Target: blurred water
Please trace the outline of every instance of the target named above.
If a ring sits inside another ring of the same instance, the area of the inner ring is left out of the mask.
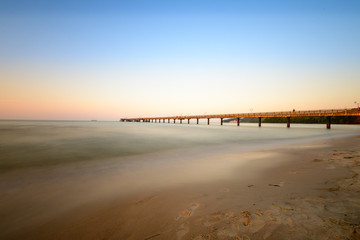
[[[313,124],[292,124],[290,129],[286,128],[285,124],[263,124],[260,129],[256,124],[242,123],[240,127],[228,123],[221,127],[215,120],[209,127],[203,121],[200,125],[193,124],[143,123],[96,122],[28,121],[0,121],[0,172],[24,168],[56,165],[77,162],[95,161],[110,158],[118,158],[118,161],[124,161],[123,157],[164,151],[172,149],[186,149],[200,147],[217,147],[227,145],[234,145],[243,149],[259,147],[265,145],[287,144],[299,141],[309,141],[324,138],[331,138],[359,134],[360,126],[352,125],[333,125],[331,130],[325,129],[325,125]]]
[[[289,130],[285,124],[265,124],[260,128],[255,124],[242,123],[240,127],[229,123],[221,126],[214,120],[209,127],[203,120],[200,125],[192,124],[98,122],[26,121],[0,121],[0,229],[0,239],[9,239],[19,233],[39,227],[64,213],[95,203],[113,200],[139,191],[152,192],[177,186],[227,179],[235,176],[250,177],[261,175],[244,167],[247,162],[257,163],[257,159],[262,159],[257,165],[264,169],[283,161],[272,148],[303,143],[311,145],[313,141],[317,140],[359,135],[360,126],[349,126],[333,125],[331,130],[327,130],[324,125],[307,125],[293,124]],[[271,151],[261,151],[266,149]]]

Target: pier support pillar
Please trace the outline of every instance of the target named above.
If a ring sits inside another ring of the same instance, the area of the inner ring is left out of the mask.
[[[210,122],[210,118],[208,118],[207,120],[207,124],[208,126]]]
[[[258,126],[261,127],[261,117],[258,118],[259,122],[258,120]]]
[[[176,123],[176,119],[174,119],[174,125]]]
[[[163,119],[163,123],[165,123],[165,119]]]
[[[168,119],[168,123],[170,123],[170,119]]]
[[[239,126],[240,122],[240,118],[237,118],[237,126]]]
[[[326,118],[326,123],[327,129],[331,129],[331,118],[332,117],[328,116]]]
[[[188,119],[188,124],[190,124],[190,119]]]
[[[199,119],[197,117],[197,124],[199,124]]]
[[[182,119],[180,119],[180,124],[182,124]]]
[[[287,128],[290,128],[290,117],[287,117]]]
[[[223,118],[220,118],[220,125],[223,125]]]
[[[157,123],[157,119],[155,119],[155,123]]]

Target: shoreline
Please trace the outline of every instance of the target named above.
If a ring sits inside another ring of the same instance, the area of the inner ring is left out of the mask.
[[[95,238],[112,239],[258,239],[349,239],[359,237],[360,211],[360,200],[358,196],[360,189],[360,136],[338,139],[322,140],[317,143],[323,146],[319,148],[303,145],[291,146],[274,150],[279,154],[268,157],[283,159],[274,167],[268,167],[258,176],[243,178],[242,176],[236,177],[236,172],[240,173],[242,169],[234,169],[232,178],[193,184],[189,183],[171,188],[166,188],[134,194],[126,197],[105,201],[100,204],[90,204],[70,213],[66,213],[49,222],[29,231],[10,236],[8,239],[91,239]],[[248,162],[240,168],[252,171],[258,167],[258,163]]]

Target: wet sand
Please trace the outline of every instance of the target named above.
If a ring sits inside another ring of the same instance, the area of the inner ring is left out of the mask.
[[[262,157],[235,167],[227,173],[229,177],[216,177],[198,181],[185,181],[181,184],[171,184],[156,188],[146,188],[123,195],[81,204],[70,211],[64,211],[38,224],[13,231],[3,231],[0,235],[2,239],[171,239],[316,239],[360,239],[360,136],[342,139],[324,140],[308,145],[296,145],[270,150],[261,151]],[[184,169],[176,177],[188,178]],[[192,169],[192,174],[197,171],[201,174],[202,169]],[[202,162],[203,168],[207,168],[206,162]],[[216,169],[219,165],[209,165]],[[167,181],[160,177],[158,181]],[[270,162],[276,163],[272,168]],[[98,184],[95,188],[102,188]]]

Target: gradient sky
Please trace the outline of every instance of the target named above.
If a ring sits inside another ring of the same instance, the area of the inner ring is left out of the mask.
[[[194,0],[168,1],[33,1],[1,0],[0,8],[0,119],[30,119],[117,120],[121,117],[156,116],[221,113],[301,110],[355,107],[354,101],[360,102],[360,1],[325,0],[321,1],[271,1],[267,0],[227,1]]]

